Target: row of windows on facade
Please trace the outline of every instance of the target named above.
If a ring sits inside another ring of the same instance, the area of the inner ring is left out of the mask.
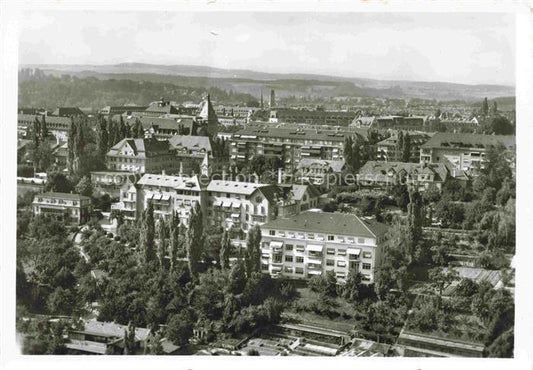
[[[294,233],[296,232],[289,232],[285,233],[285,231],[279,231],[273,230],[269,230],[269,236],[276,236],[294,238],[301,238],[299,239],[305,238],[306,233],[302,232]],[[307,239],[318,240],[325,240],[325,234],[316,234],[307,232]],[[339,242],[344,242],[345,238],[341,236],[330,235],[326,236],[328,241],[333,241],[337,240]],[[357,238],[357,244],[365,244],[365,239],[363,238]],[[355,243],[355,238],[349,237],[345,239],[351,243]]]
[[[68,205],[69,203],[62,199],[46,199],[46,201],[41,197],[37,198],[38,202],[45,202],[51,204],[61,204]],[[78,201],[73,200],[72,203],[73,206],[77,206],[78,205]]]
[[[293,263],[291,262],[300,263],[304,263],[304,257],[300,256],[292,256],[288,255],[284,257],[285,262],[288,262]],[[276,263],[282,263],[282,256],[280,255],[276,255],[274,256],[273,257],[273,262]],[[346,267],[347,263],[346,261],[342,260],[337,260],[337,267]],[[326,266],[335,266],[335,260],[330,259],[326,259]],[[362,263],[362,269],[365,270],[370,270],[371,268],[371,264],[369,263]]]
[[[286,273],[294,273],[302,275],[304,274],[304,268],[302,267],[284,266],[284,270],[282,270]],[[267,264],[262,264],[260,268],[264,271],[268,271],[269,269],[269,265]],[[342,278],[346,277],[346,273],[337,271],[336,274],[337,277],[342,277]],[[365,281],[370,281],[370,276],[368,275],[363,274],[362,276],[362,280]],[[334,270],[330,270],[328,271],[332,271]]]
[[[326,250],[326,254],[329,255],[334,255],[345,256],[347,250],[343,249],[327,248]],[[298,252],[304,252],[305,250],[305,246],[303,245],[296,245],[294,249]],[[372,258],[372,252],[364,251],[363,254],[363,258]],[[292,251],[294,248],[294,246],[290,244],[286,244],[284,248],[285,248],[285,251]],[[318,252],[314,252],[310,251],[311,252],[313,256],[320,257],[322,256],[322,253]],[[269,244],[268,242],[264,242],[263,244],[263,248],[267,248]]]

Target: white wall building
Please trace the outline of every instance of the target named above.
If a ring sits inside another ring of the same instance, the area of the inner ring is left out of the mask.
[[[306,211],[295,216],[277,219],[262,225],[262,271],[276,277],[281,276],[293,279],[308,279],[315,275],[321,275],[330,270],[334,272],[339,282],[344,283],[350,270],[361,273],[365,283],[372,283],[374,279],[375,267],[379,264],[380,256],[380,247],[385,240],[387,229],[386,225],[373,221],[366,221],[352,214]]]

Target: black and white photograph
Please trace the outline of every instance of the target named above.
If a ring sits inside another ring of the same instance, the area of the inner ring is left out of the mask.
[[[155,3],[142,9],[71,6],[59,2],[54,6],[17,8],[16,34],[3,26],[5,48],[13,45],[1,77],[12,82],[13,105],[2,104],[2,125],[10,130],[1,140],[10,148],[1,159],[13,170],[1,178],[13,190],[2,194],[14,208],[1,211],[12,227],[3,231],[2,249],[11,250],[2,263],[2,287],[13,294],[8,320],[15,332],[2,331],[2,340],[13,344],[24,359],[48,355],[153,356],[225,356],[237,364],[242,356],[353,357],[344,366],[356,366],[366,358],[515,358],[517,354],[531,366],[530,324],[531,256],[527,237],[517,237],[517,209],[530,217],[519,222],[525,234],[531,224],[531,203],[516,190],[531,191],[531,178],[517,163],[517,153],[532,138],[521,127],[531,125],[531,96],[518,91],[518,84],[530,89],[532,80],[520,77],[519,66],[532,51],[518,42],[521,7],[507,11],[418,11],[358,12],[332,8],[300,11],[270,2],[271,8],[214,8],[160,7]],[[521,350],[516,344],[516,327],[523,331]]]

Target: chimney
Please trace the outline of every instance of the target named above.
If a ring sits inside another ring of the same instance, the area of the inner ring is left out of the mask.
[[[166,174],[166,172],[163,168],[162,173],[162,175],[165,176]]]

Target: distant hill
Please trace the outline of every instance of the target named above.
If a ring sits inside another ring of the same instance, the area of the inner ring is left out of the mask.
[[[365,96],[389,98],[415,98],[445,100],[461,100],[472,101],[484,98],[511,97],[515,95],[515,88],[511,86],[495,85],[470,85],[439,82],[397,81],[305,74],[292,74],[268,73],[236,69],[224,69],[201,66],[175,65],[159,65],[136,63],[123,63],[111,65],[21,65],[20,68],[39,68],[48,74],[57,75],[68,74],[79,77],[94,77],[102,80],[115,79],[161,83],[168,83],[195,88],[217,88],[238,93],[250,94],[258,99],[261,89],[267,98],[270,88],[276,89],[276,97],[322,97],[345,96],[352,97]]]

